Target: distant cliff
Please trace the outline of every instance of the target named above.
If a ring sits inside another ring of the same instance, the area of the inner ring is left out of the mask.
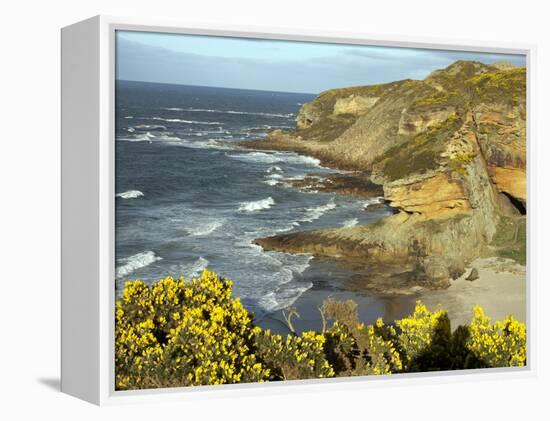
[[[300,109],[295,130],[274,130],[265,140],[248,143],[247,147],[296,151],[317,156],[327,165],[370,173],[373,182],[382,185],[385,199],[399,212],[372,225],[283,235],[257,241],[264,247],[292,252],[309,252],[331,256],[350,256],[359,261],[393,263],[408,267],[417,283],[435,287],[448,285],[448,279],[462,272],[465,263],[481,255],[503,255],[525,263],[526,161],[526,70],[508,65],[486,65],[478,62],[458,61],[444,69],[435,71],[423,80],[407,80],[379,85],[335,89],[324,92]]]

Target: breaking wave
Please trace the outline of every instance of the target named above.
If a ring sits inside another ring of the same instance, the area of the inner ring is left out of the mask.
[[[240,203],[239,211],[244,212],[253,212],[268,209],[275,204],[275,202],[272,197],[268,197],[268,198],[256,201],[244,202]]]
[[[312,208],[305,208],[306,213],[304,217],[299,221],[304,222],[312,222],[318,219],[327,212],[336,208],[337,206],[332,198],[327,204]]]
[[[116,276],[120,278],[128,275],[136,270],[147,266],[163,258],[155,255],[154,251],[146,251],[126,258],[119,259],[119,262],[123,264],[116,269]]]
[[[254,162],[272,164],[283,162],[291,164],[315,166],[319,166],[320,160],[312,157],[289,153],[276,153],[254,152],[243,154],[227,155],[231,158],[246,162]]]
[[[207,125],[222,125],[223,123],[212,121],[202,121],[188,120],[173,118],[153,117],[149,118],[152,120],[156,120],[168,122],[172,122],[188,124]]]
[[[192,236],[204,236],[212,233],[224,224],[220,221],[213,221],[215,222],[211,222],[200,225],[196,227],[191,228],[187,228],[188,233]]]
[[[270,117],[286,118],[290,118],[294,117],[294,113],[281,114],[283,113],[273,113],[253,112],[230,110],[207,109],[201,108],[195,108],[189,107],[191,108],[165,108],[166,110],[173,111],[199,112],[208,113],[232,114],[243,115],[250,115]]]
[[[118,197],[124,199],[131,199],[141,197],[145,195],[140,191],[138,190],[130,190],[128,191],[116,194],[115,193],[115,197]]]
[[[357,218],[353,218],[351,219],[345,220],[342,224],[343,227],[349,228],[354,226],[358,224],[358,220]]]

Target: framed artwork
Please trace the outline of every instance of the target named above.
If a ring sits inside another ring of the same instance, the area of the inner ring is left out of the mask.
[[[520,376],[531,370],[528,223],[529,62],[533,49],[490,45],[429,44],[418,41],[369,39],[347,34],[337,37],[301,32],[253,31],[242,28],[198,28],[97,17],[62,29],[62,391],[99,404],[147,398],[190,397],[195,393],[254,393],[271,388],[343,387],[351,382],[371,386],[370,380],[407,381],[420,375],[427,381],[437,381],[443,376]]]

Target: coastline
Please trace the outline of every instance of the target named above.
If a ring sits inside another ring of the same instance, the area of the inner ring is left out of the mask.
[[[471,322],[474,306],[480,305],[493,321],[511,315],[523,323],[526,315],[526,290],[525,267],[512,260],[495,257],[478,257],[465,267],[460,276],[449,280],[447,285],[421,286],[409,283],[413,268],[378,265],[363,267],[358,270],[358,266],[369,260],[369,246],[365,245],[362,237],[368,224],[347,228],[338,228],[300,232],[259,239],[255,243],[268,249],[292,253],[313,253],[316,259],[326,259],[337,265],[342,265],[356,276],[350,276],[349,282],[339,283],[338,287],[316,284],[301,295],[294,305],[301,318],[294,318],[293,323],[297,331],[320,330],[322,321],[318,309],[325,298],[331,297],[340,300],[352,299],[358,304],[359,318],[363,323],[372,323],[379,317],[390,323],[411,313],[416,301],[420,300],[432,311],[442,308],[447,310],[453,327]],[[365,174],[354,164],[347,165],[328,156],[316,142],[299,143],[288,135],[282,138],[240,142],[242,148],[269,151],[285,151],[303,154],[319,159],[322,165],[336,170],[353,171],[361,177]],[[259,324],[279,332],[289,332],[282,314],[279,310],[263,318]],[[335,193],[366,197],[363,193],[356,194],[342,183]],[[466,280],[473,267],[479,272],[479,279],[472,281]],[[372,306],[375,300],[382,301],[385,305]],[[389,270],[389,276],[381,276],[384,270]],[[394,215],[404,219],[408,215]],[[379,221],[387,220],[390,213]]]

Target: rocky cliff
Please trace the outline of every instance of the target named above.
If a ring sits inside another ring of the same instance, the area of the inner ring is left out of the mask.
[[[399,212],[372,225],[357,227],[297,233],[257,240],[262,247],[293,252],[304,252],[349,259],[367,264],[392,264],[404,268],[409,283],[435,287],[445,286],[450,278],[460,273],[467,262],[481,255],[498,254],[515,256],[519,260],[525,260],[524,232],[526,207],[526,68],[459,61],[444,69],[436,71],[423,80],[407,80],[381,85],[335,89],[323,93],[300,109],[296,129],[288,131],[274,130],[265,140],[249,143],[247,147],[296,151],[317,156],[327,165],[367,172],[373,182],[382,186],[385,199]]]

